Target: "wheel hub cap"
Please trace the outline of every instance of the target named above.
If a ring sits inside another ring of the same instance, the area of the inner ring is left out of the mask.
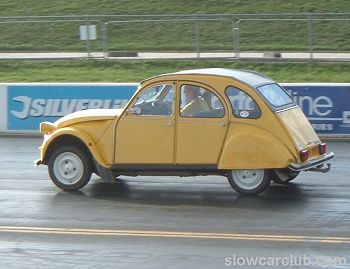
[[[83,174],[83,164],[79,156],[71,152],[65,152],[58,155],[54,163],[54,172],[57,179],[64,184],[72,185],[78,182],[82,176]]]
[[[240,187],[244,189],[253,189],[259,186],[259,185],[262,181],[264,177],[264,170],[232,170],[232,175],[234,179],[236,184]]]

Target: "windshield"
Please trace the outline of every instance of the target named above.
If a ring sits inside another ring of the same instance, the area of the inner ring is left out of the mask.
[[[271,105],[275,107],[279,107],[294,103],[293,99],[277,84],[270,84],[259,87],[258,86],[258,91],[264,96]]]

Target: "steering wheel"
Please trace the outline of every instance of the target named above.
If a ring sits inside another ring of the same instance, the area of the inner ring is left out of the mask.
[[[166,103],[161,102],[157,101],[153,101],[152,104],[153,109],[154,107],[154,113],[155,111],[157,115],[169,115],[171,114],[171,110],[169,108]]]

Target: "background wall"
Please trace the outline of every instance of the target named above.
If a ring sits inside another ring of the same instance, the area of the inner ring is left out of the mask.
[[[43,121],[54,121],[67,114],[84,109],[107,108],[123,108],[134,93],[139,83],[9,83],[0,85],[0,132],[7,133],[38,133],[39,124]],[[302,109],[317,132],[322,135],[333,136],[350,136],[350,83],[281,83]]]

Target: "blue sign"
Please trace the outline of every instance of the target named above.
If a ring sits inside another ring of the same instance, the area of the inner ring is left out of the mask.
[[[59,118],[67,114],[84,109],[105,108],[123,108],[135,91],[138,85],[137,83],[93,84],[89,83],[71,84],[35,84],[8,84],[8,104],[7,108],[8,118],[7,130],[11,131],[37,131],[41,121],[49,121],[54,122]],[[282,86],[286,89],[303,111],[318,134],[337,135],[350,134],[350,84],[304,83],[282,83]]]
[[[49,121],[54,122],[59,118],[73,112],[86,109],[107,108],[120,108],[124,107],[135,91],[139,84],[128,84],[74,84],[44,84],[8,85],[8,130],[38,130],[40,122],[45,121]]]
[[[317,84],[282,84],[283,86],[301,108],[318,134],[350,134],[350,84],[329,84],[323,83]]]

